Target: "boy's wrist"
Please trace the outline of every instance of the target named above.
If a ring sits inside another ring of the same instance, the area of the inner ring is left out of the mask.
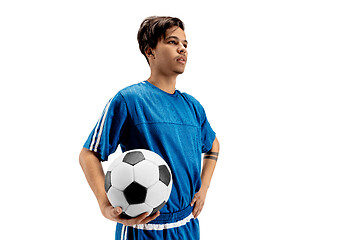
[[[210,185],[211,184],[206,183],[202,183],[201,187],[202,189],[207,191],[209,189]]]
[[[113,207],[112,206],[109,201],[105,201],[103,202],[99,202],[99,206],[102,213],[104,214],[105,209],[109,207]]]

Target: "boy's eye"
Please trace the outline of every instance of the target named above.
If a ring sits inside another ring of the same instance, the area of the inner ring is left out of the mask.
[[[178,42],[173,40],[168,42],[170,44],[172,44],[177,45],[178,43]],[[187,44],[183,44],[185,48],[187,48]]]

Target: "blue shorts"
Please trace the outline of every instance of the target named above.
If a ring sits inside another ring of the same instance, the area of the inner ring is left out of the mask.
[[[200,236],[199,221],[193,217],[192,212],[192,208],[190,206],[178,212],[165,214],[160,214],[160,216],[155,219],[147,224],[142,224],[130,226],[125,226],[119,223],[117,224],[116,231],[116,235],[115,239],[118,240],[153,239],[180,240],[184,239],[187,240],[199,240]]]

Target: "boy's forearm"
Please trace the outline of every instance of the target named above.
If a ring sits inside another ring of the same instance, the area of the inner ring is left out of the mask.
[[[210,185],[211,179],[217,162],[217,158],[220,149],[218,140],[215,137],[211,150],[207,153],[205,155],[203,161],[203,167],[201,175],[202,185],[202,187],[206,187],[206,190]]]
[[[110,205],[110,203],[107,198],[104,186],[105,177],[101,163],[94,153],[91,151],[87,149],[83,148],[80,154],[79,158],[80,164],[87,180],[90,186],[96,197],[99,204],[101,210],[103,210],[103,207]]]

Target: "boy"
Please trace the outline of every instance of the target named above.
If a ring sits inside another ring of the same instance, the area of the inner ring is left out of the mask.
[[[142,22],[138,34],[138,39],[140,50],[145,57],[151,69],[151,75],[149,79],[121,90],[109,101],[98,122],[88,138],[80,154],[80,163],[88,182],[98,201],[102,214],[107,218],[117,222],[116,239],[200,239],[198,216],[203,208],[206,195],[216,163],[219,151],[219,144],[214,132],[211,128],[203,108],[197,100],[191,96],[175,89],[176,79],[178,75],[184,72],[187,59],[187,42],[184,30],[184,25],[180,19],[169,17],[149,17]],[[124,219],[119,216],[123,210],[119,207],[112,207],[107,198],[104,187],[104,173],[100,161],[106,161],[109,155],[115,151],[119,144],[123,152],[133,149],[147,149],[157,153],[166,161],[171,169],[173,177],[173,185],[171,194],[167,203],[160,211],[150,217],[148,212],[132,219]],[[203,161],[203,167],[201,171],[201,153],[205,153]]]

